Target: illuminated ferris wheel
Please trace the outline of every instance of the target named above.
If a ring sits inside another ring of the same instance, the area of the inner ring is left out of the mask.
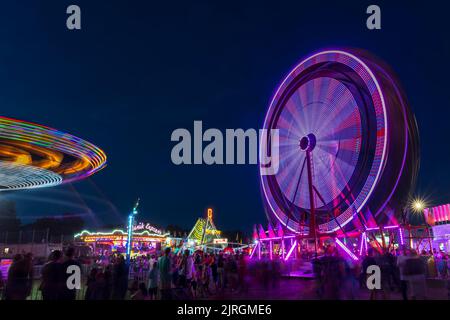
[[[299,234],[328,234],[338,231],[366,227],[370,223],[387,224],[396,219],[399,210],[404,204],[416,177],[418,166],[418,135],[415,121],[398,86],[382,65],[366,54],[335,50],[318,52],[298,64],[287,76],[277,90],[265,118],[264,127],[267,131],[278,130],[279,138],[279,169],[274,175],[261,175],[261,184],[269,219],[282,225],[290,231]],[[260,142],[267,144],[266,150],[270,150],[271,135],[267,135],[267,139]]]

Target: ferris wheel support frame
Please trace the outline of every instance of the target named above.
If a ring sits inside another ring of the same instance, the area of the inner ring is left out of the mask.
[[[315,255],[317,259],[317,236],[315,218],[315,206],[313,184],[312,177],[312,173],[311,150],[307,149],[306,152],[307,171],[308,175],[308,180],[310,207],[310,215],[309,232],[309,236],[313,238],[314,240]]]

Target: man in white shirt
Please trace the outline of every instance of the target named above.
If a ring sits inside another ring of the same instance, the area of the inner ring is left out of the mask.
[[[403,249],[401,254],[397,258],[397,265],[399,269],[400,273],[400,284],[403,300],[408,300],[408,279],[404,272],[406,264],[406,260],[409,258],[408,255],[409,253],[407,249]]]

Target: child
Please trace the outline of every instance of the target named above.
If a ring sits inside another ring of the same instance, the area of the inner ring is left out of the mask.
[[[197,295],[197,291],[198,283],[199,279],[198,278],[197,268],[198,267],[194,266],[194,272],[192,273],[191,286],[192,293],[193,297],[193,299],[196,299]]]
[[[150,300],[156,300],[158,284],[158,276],[157,261],[155,261],[149,273],[148,279],[149,295]]]

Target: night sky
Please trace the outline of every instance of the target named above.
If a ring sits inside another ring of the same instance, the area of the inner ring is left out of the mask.
[[[79,1],[31,1],[12,1],[2,4],[0,19],[0,115],[41,123],[79,136],[101,147],[108,155],[108,166],[89,179],[70,185],[0,195],[16,202],[18,213],[25,221],[44,216],[56,216],[67,213],[83,216],[90,228],[124,221],[136,198],[141,197],[140,219],[164,226],[173,223],[189,229],[209,205],[215,208],[215,224],[222,229],[250,229],[254,223],[265,223],[256,165],[226,166],[176,166],[171,163],[170,153],[174,143],[169,140],[175,128],[186,128],[193,132],[193,120],[202,120],[204,128],[261,128],[271,96],[282,79],[302,58],[321,49],[354,47],[368,50],[387,62],[397,73],[418,121],[421,143],[421,168],[417,193],[430,198],[434,204],[450,202],[450,152],[449,143],[450,89],[450,45],[448,11],[439,0],[413,4],[409,1],[376,2],[382,9],[382,29],[371,31],[366,28],[366,9],[373,1],[226,1],[159,1]],[[78,4],[82,11],[82,31],[69,31],[66,27],[66,6]]]

